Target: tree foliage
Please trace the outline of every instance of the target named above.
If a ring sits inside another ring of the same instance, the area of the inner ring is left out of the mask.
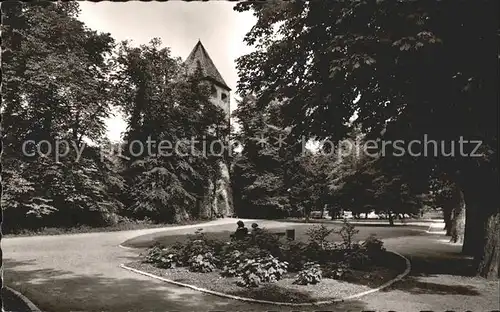
[[[275,102],[266,112],[258,112],[256,105],[255,98],[249,95],[241,100],[234,114],[241,126],[241,130],[236,136],[243,148],[240,154],[233,159],[233,185],[236,209],[239,215],[266,218],[278,217],[287,215],[289,208],[289,199],[287,195],[285,179],[286,162],[285,155],[287,147],[277,140],[286,140],[288,131],[280,126],[279,106]]]
[[[496,1],[467,1],[367,1],[274,1],[264,2],[242,1],[235,6],[236,11],[253,11],[258,20],[244,40],[255,47],[255,51],[238,58],[239,79],[238,90],[243,93],[253,92],[260,99],[259,104],[262,108],[273,98],[285,99],[283,106],[285,125],[291,127],[293,136],[307,135],[335,140],[344,139],[353,126],[360,126],[368,138],[379,138],[387,140],[423,140],[424,135],[437,143],[464,140],[481,140],[480,157],[468,157],[475,148],[475,144],[448,146],[455,157],[446,156],[440,151],[431,157],[399,157],[392,167],[410,171],[410,182],[420,189],[433,169],[451,175],[463,191],[467,205],[478,212],[475,217],[480,220],[474,231],[480,232],[475,239],[476,244],[485,247],[475,253],[482,276],[498,276],[500,260],[495,232],[498,228],[498,153],[496,81],[499,56],[495,49],[499,41],[499,27],[493,14],[499,9]],[[394,178],[389,177],[381,184],[386,186],[399,184],[386,184]],[[355,112],[358,118],[352,123],[348,122]],[[421,146],[412,153],[422,152],[425,147]]]
[[[109,92],[110,84],[107,76],[110,68],[106,58],[113,49],[113,40],[109,35],[89,30],[77,19],[78,3],[57,3],[40,1],[32,3],[10,2],[2,6],[3,15],[2,36],[2,106],[3,162],[5,170],[2,181],[5,190],[2,204],[6,219],[4,227],[7,231],[25,227],[34,228],[45,226],[71,226],[79,224],[104,224],[121,207],[112,192],[108,193],[106,180],[114,176],[113,167],[102,158],[96,148],[84,149],[80,160],[76,158],[75,148],[82,149],[85,139],[94,140],[101,138],[105,131],[104,119],[110,114]],[[66,140],[71,143],[72,151],[60,159],[54,157],[56,140]],[[52,147],[52,154],[41,156],[33,153],[40,140],[47,140]]]
[[[133,47],[127,42],[122,43],[113,60],[116,67],[114,91],[116,104],[126,116],[128,125],[123,146],[124,154],[127,158],[123,174],[127,181],[128,191],[127,203],[131,214],[141,218],[172,222],[200,216],[202,208],[206,210],[204,198],[212,196],[209,184],[216,180],[219,174],[219,162],[225,155],[209,148],[212,142],[224,138],[228,131],[222,110],[210,102],[210,85],[205,83],[200,68],[191,75],[187,75],[180,61],[172,57],[168,48],[161,48],[161,40],[154,39],[147,45]],[[140,154],[133,150],[132,141],[142,142],[142,146],[152,146]]]

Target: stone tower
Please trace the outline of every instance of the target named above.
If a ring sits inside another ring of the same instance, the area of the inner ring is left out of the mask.
[[[208,54],[201,41],[198,41],[184,63],[189,73],[193,73],[199,65],[206,80],[211,84],[212,88],[211,102],[222,108],[226,115],[226,119],[229,127],[230,119],[230,93],[231,89],[227,85]],[[229,164],[225,162],[220,162],[221,177],[218,181],[214,181],[211,185],[212,195],[201,205],[211,208],[207,209],[201,209],[202,213],[201,217],[213,217],[218,215],[227,216],[232,216],[234,212],[232,201],[232,195],[230,183],[229,168]]]

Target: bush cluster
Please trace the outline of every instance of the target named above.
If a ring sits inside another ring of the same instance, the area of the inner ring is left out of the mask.
[[[288,241],[283,242],[275,235],[267,231],[263,230],[243,240],[235,240],[225,243],[207,239],[203,233],[202,229],[197,230],[194,235],[189,236],[185,243],[178,243],[168,249],[158,245],[149,249],[144,261],[161,268],[174,268],[178,266],[188,267],[190,271],[203,273],[212,272],[218,270],[223,277],[239,277],[238,285],[245,287],[256,287],[262,284],[277,281],[287,272],[298,272],[295,283],[299,285],[315,284],[320,282],[322,277],[338,279],[346,279],[353,270],[363,270],[380,260],[384,251],[383,242],[372,235],[361,244],[355,243],[353,239],[358,230],[346,221],[339,231],[329,229],[322,225],[310,228],[307,233],[309,237],[308,242]],[[327,237],[334,233],[340,235],[343,239],[342,243],[330,243]]]
[[[383,242],[381,240],[377,239],[375,235],[371,235],[363,242],[362,246],[369,258],[373,259],[374,260],[378,260],[385,250],[383,246]]]

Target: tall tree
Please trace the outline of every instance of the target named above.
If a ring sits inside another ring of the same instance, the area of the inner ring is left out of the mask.
[[[273,218],[282,217],[288,215],[290,206],[287,191],[287,185],[285,181],[286,159],[285,155],[287,147],[285,143],[289,131],[281,127],[281,117],[278,103],[273,102],[264,113],[256,107],[256,98],[251,95],[246,95],[238,104],[238,108],[233,113],[241,127],[240,131],[235,137],[242,145],[241,154],[235,157],[233,166],[232,175],[235,203],[238,215],[249,217]]]
[[[106,59],[113,47],[113,40],[108,34],[91,31],[78,19],[78,3],[38,1],[30,3],[9,2],[2,5],[2,106],[3,162],[9,169],[2,182],[6,188],[6,197],[2,199],[7,221],[5,229],[27,226],[31,227],[86,224],[106,222],[106,216],[115,213],[119,206],[115,199],[108,196],[105,175],[110,173],[95,148],[82,150],[84,139],[95,141],[101,138],[105,131],[104,119],[110,114],[108,73],[109,67]],[[44,156],[35,153],[35,145],[46,139],[51,147],[41,150],[48,153]],[[56,147],[60,147],[60,159],[55,158]],[[57,140],[66,140],[62,145],[57,146]],[[76,150],[82,151],[78,160]],[[68,221],[61,225],[62,220]]]
[[[253,10],[257,22],[245,38],[246,43],[256,46],[256,51],[238,59],[240,79],[238,88],[241,93],[254,92],[265,106],[272,98],[286,98],[285,122],[292,127],[294,135],[309,135],[339,139],[345,137],[350,128],[348,121],[355,111],[359,114],[356,121],[369,136],[387,139],[422,140],[424,135],[438,142],[446,142],[456,157],[449,157],[440,153],[435,157],[420,157],[412,164],[425,178],[434,166],[452,176],[463,192],[467,206],[474,210],[473,218],[467,218],[472,227],[466,234],[478,248],[474,252],[479,274],[486,277],[499,277],[500,250],[498,236],[500,221],[498,193],[497,110],[498,52],[498,24],[494,15],[499,10],[497,1],[430,1],[366,1],[276,1],[260,2],[246,1],[238,3],[234,9],[241,11]],[[474,143],[459,147],[458,141],[462,136],[466,140],[478,140],[482,142],[479,152],[483,157],[470,157],[470,153],[476,149]],[[450,141],[458,142],[450,147]]]
[[[204,83],[200,67],[193,75],[187,75],[179,59],[171,57],[169,48],[162,48],[160,39],[154,39],[147,45],[133,47],[127,42],[122,43],[113,59],[115,72],[112,78],[114,83],[115,105],[119,107],[126,116],[128,123],[124,144],[125,169],[123,173],[129,185],[129,194],[126,204],[132,214],[141,218],[147,217],[156,221],[173,222],[203,215],[211,215],[201,210],[211,209],[206,203],[205,197],[214,195],[209,192],[210,181],[214,180],[219,173],[218,162],[224,155],[217,150],[210,150],[211,143],[223,137],[228,131],[222,110],[210,102],[211,87]],[[134,150],[134,140],[144,147],[142,151]]]

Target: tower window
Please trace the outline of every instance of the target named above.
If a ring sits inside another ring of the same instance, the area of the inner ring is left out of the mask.
[[[227,94],[223,93],[221,95],[221,100],[226,101],[227,97]]]

